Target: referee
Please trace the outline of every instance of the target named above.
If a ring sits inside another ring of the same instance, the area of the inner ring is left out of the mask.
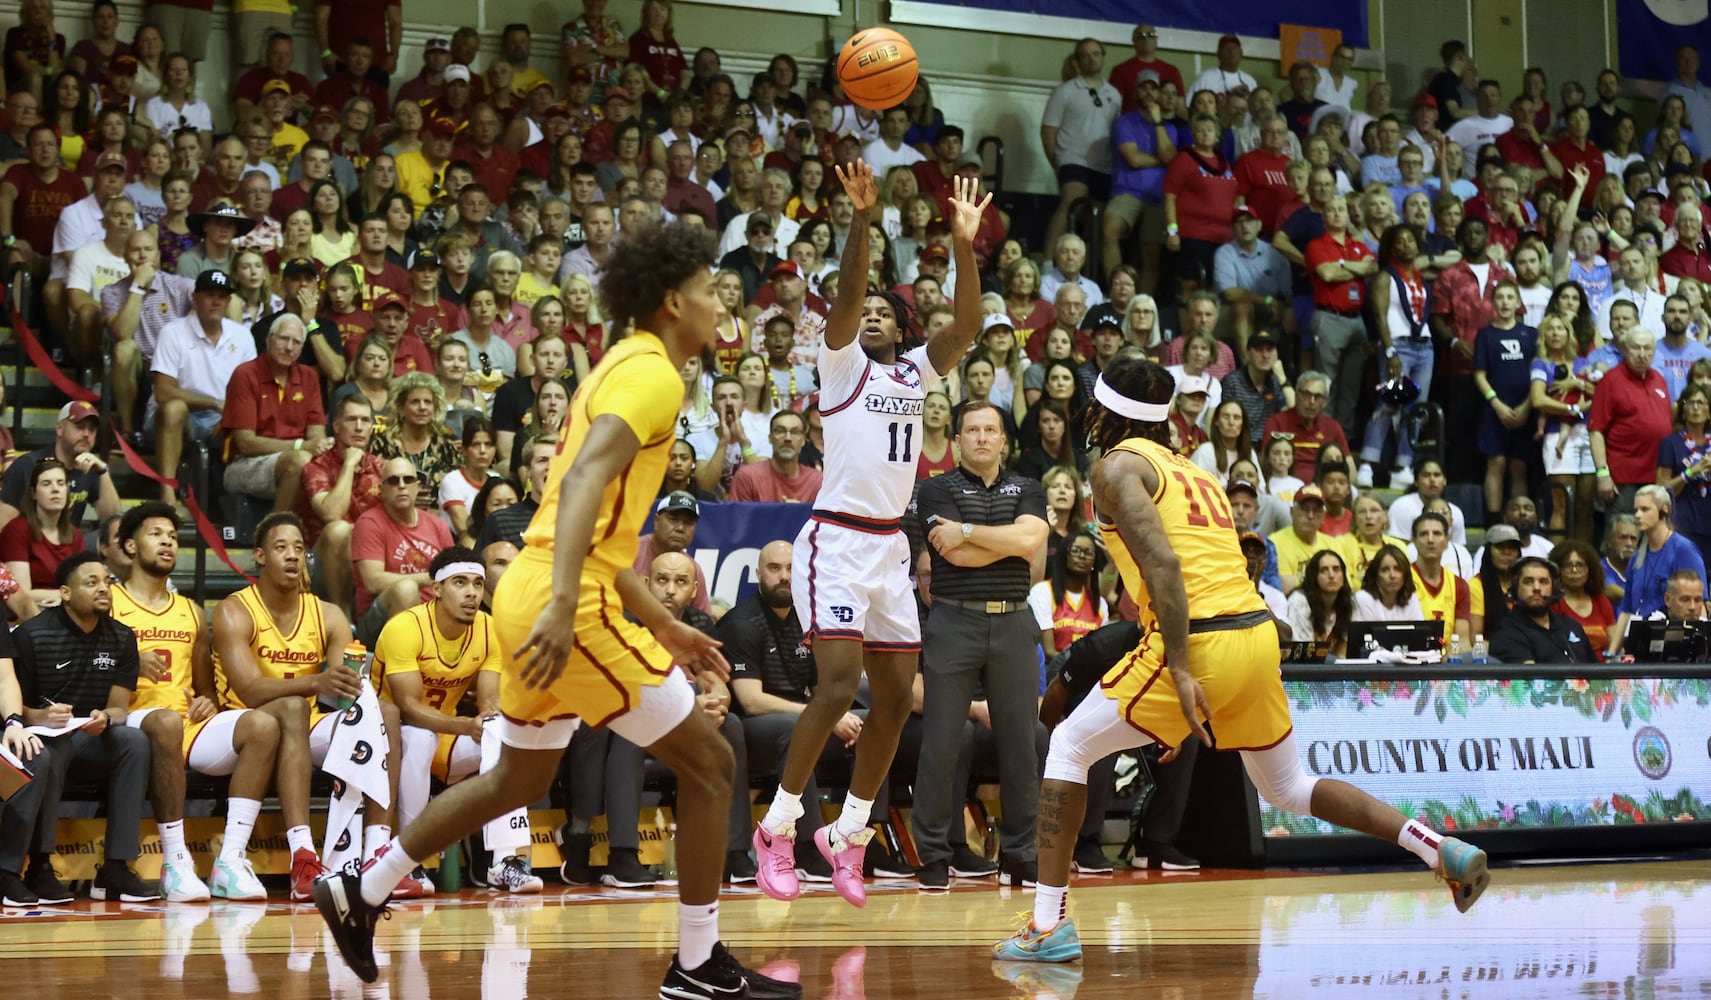
[[[922,865],[920,884],[923,889],[946,888],[951,850],[948,835],[967,790],[952,788],[960,739],[978,688],[984,690],[994,741],[998,749],[1002,809],[1000,882],[1005,885],[1032,886],[1036,876],[1034,825],[1040,770],[1034,738],[1038,684],[1038,629],[1027,604],[1031,559],[1043,548],[1049,531],[1042,484],[1001,467],[1009,446],[999,411],[988,402],[969,402],[957,416],[957,440],[962,461],[956,469],[920,483],[916,511],[930,548],[932,605],[925,629],[922,668],[924,683],[923,736],[914,791],[913,829]]]

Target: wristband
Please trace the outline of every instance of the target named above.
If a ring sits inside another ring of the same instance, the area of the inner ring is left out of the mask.
[[[741,451],[744,458],[750,458],[754,457],[756,453],[754,448],[751,446],[744,446]]]
[[[1488,402],[1492,401],[1497,397],[1497,393],[1493,390],[1487,390],[1484,394],[1483,398]]]
[[[1179,227],[1176,223],[1172,223],[1165,226],[1167,234],[1168,235],[1174,236],[1179,235]]]
[[[302,450],[304,439],[300,437],[300,438],[294,440],[293,445],[293,450],[298,451]]]
[[[134,283],[129,290],[129,294],[141,296],[146,295],[147,289]]]
[[[13,246],[16,241],[16,237],[12,234],[9,234],[0,239],[0,245],[7,247]]]
[[[9,728],[15,725],[21,726],[25,724],[23,718],[20,714],[13,713],[5,718],[4,723],[0,728]]]
[[[321,58],[325,59],[334,57],[335,55],[334,51],[330,48],[324,48],[321,53]]]
[[[1607,479],[1611,478],[1611,474],[1608,468],[1604,468],[1596,470],[1596,478],[1603,479]]]

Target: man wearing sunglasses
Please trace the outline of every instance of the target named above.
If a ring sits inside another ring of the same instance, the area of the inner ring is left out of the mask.
[[[1158,58],[1158,30],[1154,25],[1142,23],[1135,26],[1132,35],[1135,56],[1117,65],[1110,73],[1109,82],[1122,96],[1122,112],[1126,114],[1140,109],[1137,86],[1141,73],[1149,71],[1156,74],[1159,86],[1171,86],[1178,97],[1186,91],[1180,70],[1171,63]]]
[[[381,503],[358,517],[352,530],[351,556],[356,578],[356,635],[371,646],[389,617],[434,598],[433,581],[428,568],[436,555],[455,544],[445,520],[421,511],[416,504],[423,485],[415,465],[408,458],[387,459],[381,473]]]

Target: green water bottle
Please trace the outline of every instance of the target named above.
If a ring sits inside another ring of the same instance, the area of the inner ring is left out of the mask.
[[[345,667],[362,676],[367,676],[368,653],[363,643],[354,639],[345,647],[343,663]],[[338,701],[338,707],[341,712],[347,712],[357,699],[350,697],[341,697]]]
[[[440,864],[436,881],[438,891],[445,893],[457,893],[461,889],[462,841],[455,841],[444,849],[440,857]]]

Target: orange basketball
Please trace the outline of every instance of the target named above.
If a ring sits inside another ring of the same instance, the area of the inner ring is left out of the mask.
[[[919,72],[916,52],[908,40],[898,32],[884,28],[871,28],[859,32],[848,40],[839,54],[836,67],[839,80],[845,94],[853,103],[872,110],[883,110],[900,104],[915,87]]]

